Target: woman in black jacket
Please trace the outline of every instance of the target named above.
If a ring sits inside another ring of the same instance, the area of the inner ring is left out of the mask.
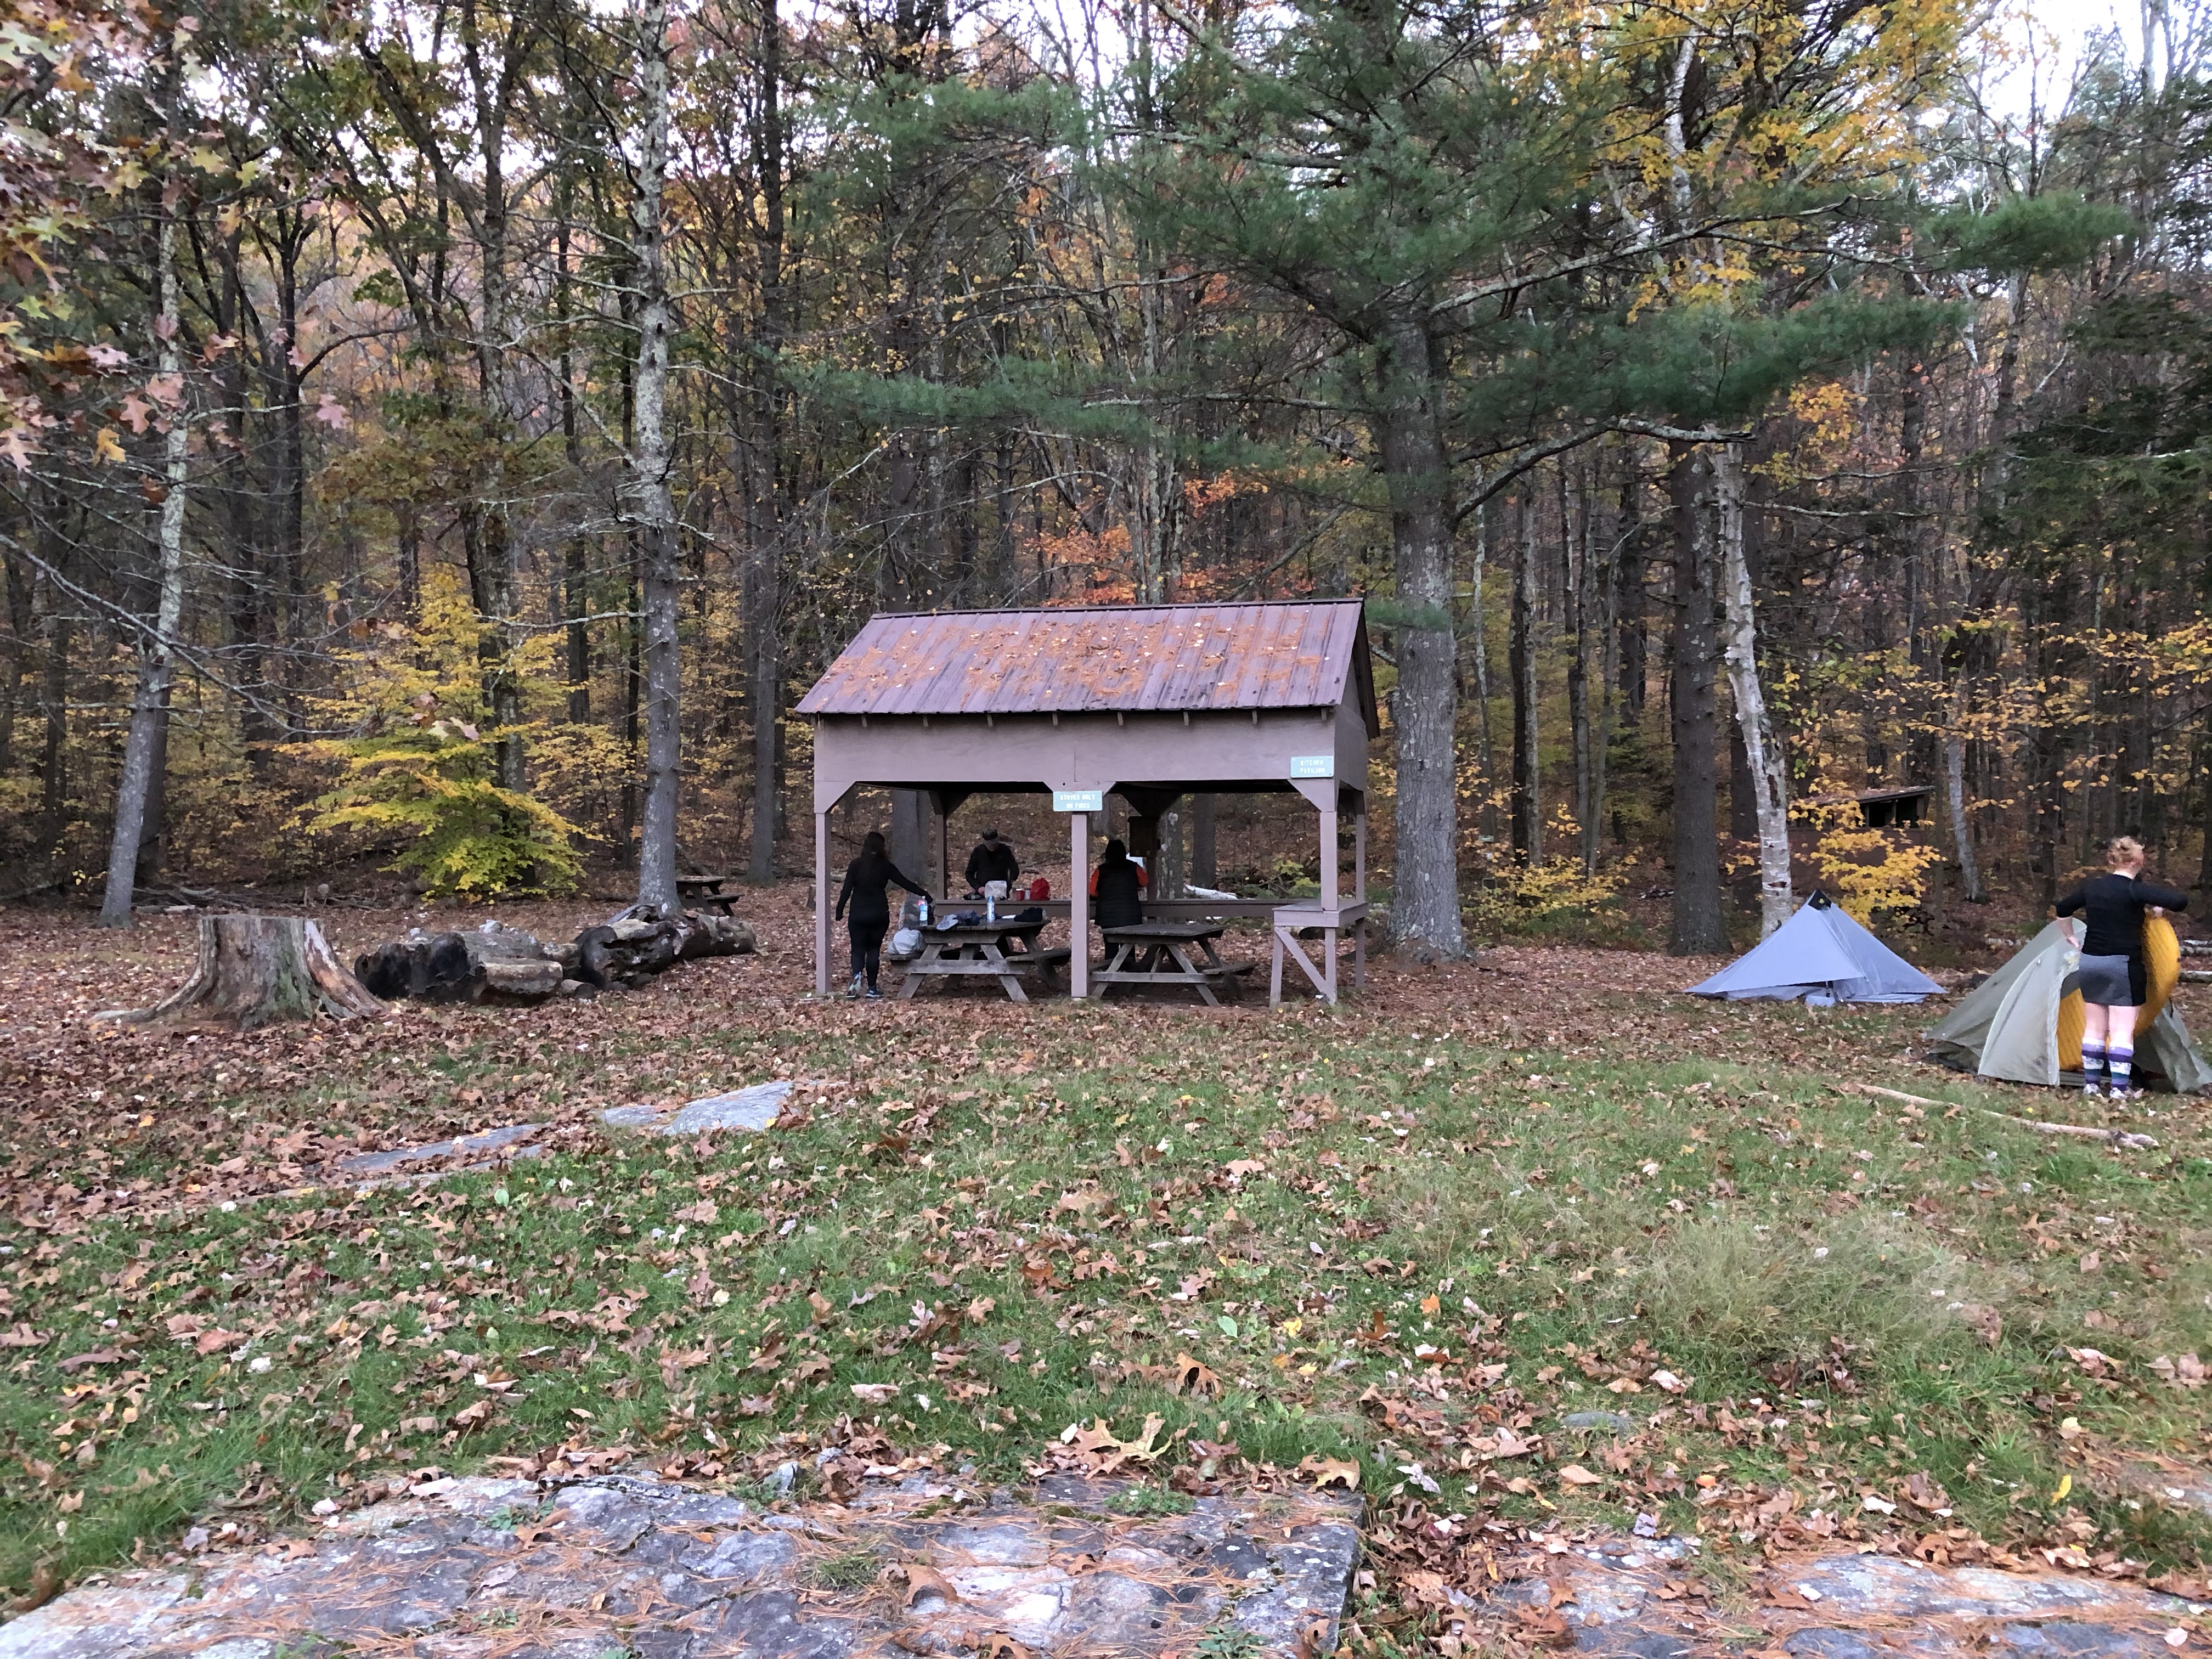
[[[2136,1012],[2146,1001],[2147,968],[2142,943],[2144,916],[2186,909],[2187,894],[2141,880],[2146,854],[2139,841],[2124,836],[2107,843],[2109,872],[2087,880],[2057,902],[2055,912],[2062,917],[2086,911],[2087,927],[2079,963],[2080,987],[2085,1006],[2082,1056],[2085,1094],[2099,1094],[2108,1085],[2112,1097],[2124,1097],[2130,1092]]]
[[[882,1000],[878,983],[882,942],[890,922],[887,888],[893,884],[921,898],[930,897],[925,889],[903,875],[887,856],[884,837],[879,831],[871,831],[864,837],[862,854],[849,865],[836,904],[835,916],[847,920],[854,972],[847,994],[849,999],[865,995],[869,1000]]]
[[[1147,884],[1144,867],[1128,856],[1126,843],[1118,837],[1108,841],[1102,858],[1091,874],[1089,891],[1096,899],[1095,922],[1103,930],[1139,925],[1142,921],[1142,897]]]

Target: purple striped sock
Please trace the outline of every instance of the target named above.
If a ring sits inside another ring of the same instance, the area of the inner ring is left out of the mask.
[[[2082,1071],[2085,1089],[2093,1091],[2104,1087],[2108,1054],[2106,1045],[2085,1041],[2081,1048]]]

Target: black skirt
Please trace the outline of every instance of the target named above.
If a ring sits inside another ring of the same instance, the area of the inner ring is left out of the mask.
[[[2079,988],[2085,1002],[2093,1006],[2140,1007],[2146,1003],[2146,969],[2140,959],[2126,955],[2083,955],[2079,959]]]

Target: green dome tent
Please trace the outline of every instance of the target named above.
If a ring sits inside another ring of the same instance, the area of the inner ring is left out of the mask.
[[[2053,921],[1957,1005],[1949,1015],[1929,1031],[1939,1061],[1990,1079],[2051,1085],[2079,1078],[2060,1071],[2058,1027],[2060,1006],[2073,986],[2079,959],[2077,921]],[[2178,1093],[2198,1092],[2212,1085],[2212,1072],[2170,999],[2148,1026],[2135,1034],[2135,1065],[2137,1077],[2160,1077]]]

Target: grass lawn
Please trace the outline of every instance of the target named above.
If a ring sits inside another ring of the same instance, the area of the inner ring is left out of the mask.
[[[2159,1098],[2126,1110],[2156,1151],[2050,1139],[1985,1114],[2080,1115],[2077,1099],[1977,1086],[1907,1059],[1926,1011],[1709,1007],[1674,994],[1686,964],[1587,951],[1498,952],[1486,969],[1382,969],[1358,1007],[1280,1011],[932,1000],[884,1006],[809,1003],[797,916],[754,962],[690,964],[641,995],[527,1011],[410,1009],[366,1032],[98,1033],[89,1008],[146,1000],[182,971],[180,926],[118,939],[73,926],[27,931],[0,1007],[12,1113],[0,1245],[0,1583],[14,1589],[202,1543],[262,1537],[325,1503],[357,1504],[396,1474],[607,1450],[744,1486],[828,1443],[888,1444],[1006,1481],[1050,1462],[1117,1466],[1188,1489],[1253,1465],[1356,1463],[1382,1538],[1415,1512],[1544,1527],[1565,1518],[1702,1530],[1714,1558],[1862,1536],[1970,1559],[2040,1547],[2075,1563],[2201,1573],[2206,1524],[2118,1478],[2124,1462],[2206,1457],[2198,1355],[2212,1351],[2212,1146],[2199,1104]],[[320,1185],[336,1157],[520,1120],[556,1125],[552,1155],[414,1188]],[[598,1127],[600,1106],[683,1097],[773,1078],[814,1080],[804,1122],[677,1144]],[[1957,1103],[1929,1109],[1838,1091],[1869,1081]],[[1627,1428],[1568,1426],[1580,1413],[1619,1413]]]

